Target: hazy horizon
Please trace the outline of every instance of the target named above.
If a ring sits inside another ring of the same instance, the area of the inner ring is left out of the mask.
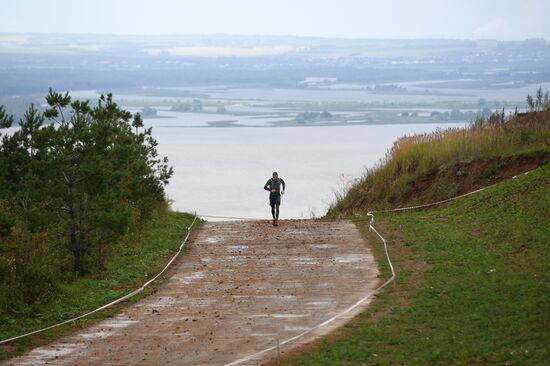
[[[550,3],[542,0],[512,1],[491,0],[480,2],[468,0],[459,3],[449,1],[423,0],[412,3],[404,0],[390,0],[381,4],[369,1],[342,0],[337,3],[319,3],[312,0],[303,0],[298,3],[286,0],[268,4],[251,0],[234,0],[230,2],[211,0],[190,3],[167,0],[152,2],[144,0],[95,1],[91,7],[88,2],[75,3],[68,0],[55,0],[44,2],[33,0],[23,0],[16,2],[0,1],[6,11],[0,17],[0,33],[123,35],[155,36],[160,35],[236,35],[266,37],[273,36],[308,37],[344,39],[431,39],[482,40],[486,39],[508,41],[535,38],[550,39],[550,23],[545,21],[544,14],[550,14]]]
[[[454,38],[432,37],[391,38],[375,37],[318,36],[310,35],[282,34],[250,34],[228,33],[186,33],[148,34],[126,33],[103,33],[81,32],[28,32],[24,31],[10,32],[6,32],[0,31],[0,35],[42,35],[46,36],[51,35],[86,36],[108,36],[110,35],[124,37],[176,37],[211,36],[244,37],[288,38],[318,39],[331,40],[357,40],[406,41],[410,40],[431,41],[488,41],[511,42],[519,42],[540,39],[550,43],[550,37],[530,37],[518,39],[508,40],[496,38]]]

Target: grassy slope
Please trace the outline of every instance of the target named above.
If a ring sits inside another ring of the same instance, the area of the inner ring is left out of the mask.
[[[389,208],[407,204],[424,203],[452,197],[496,182],[539,165],[550,162],[550,110],[540,112],[508,117],[502,122],[502,114],[494,114],[491,118],[498,122],[484,122],[479,128],[475,122],[470,128],[438,130],[431,133],[400,137],[379,163],[365,171],[364,175],[353,183],[347,192],[337,194],[336,201],[328,212],[328,216],[346,215],[367,210]]]
[[[139,287],[149,278],[157,273],[165,264],[168,258],[173,255],[181,243],[187,228],[194,218],[191,214],[172,212],[152,219],[138,236],[128,238],[120,244],[118,251],[123,254],[109,261],[105,272],[98,278],[85,277],[65,285],[47,301],[35,305],[18,314],[0,314],[0,339],[4,339],[50,325],[84,313],[109,302]],[[32,347],[53,340],[77,327],[81,328],[96,320],[110,316],[123,305],[119,305],[91,316],[74,324],[70,324],[38,335],[25,338],[0,347],[0,360],[10,357]],[[134,302],[151,293],[152,287],[129,301]],[[199,227],[198,222],[194,228]]]
[[[390,253],[395,263],[398,276],[396,287],[387,287],[367,310],[339,332],[312,346],[310,351],[285,360],[285,365],[301,365],[416,364],[514,364],[543,365],[550,358],[550,262],[548,257],[550,204],[550,167],[546,165],[529,174],[506,181],[481,193],[439,207],[396,214],[379,215],[377,227],[390,239]],[[359,216],[355,220],[358,226],[373,244],[383,274],[388,275],[387,266],[378,240],[368,233],[367,218]]]

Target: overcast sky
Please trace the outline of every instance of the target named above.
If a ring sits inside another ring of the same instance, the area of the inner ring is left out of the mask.
[[[0,0],[0,32],[149,34],[202,34],[215,33],[269,35],[291,35],[360,38],[458,38],[465,39],[492,38],[507,40],[541,37],[550,40],[550,22],[544,19],[550,12],[550,0],[207,0]]]

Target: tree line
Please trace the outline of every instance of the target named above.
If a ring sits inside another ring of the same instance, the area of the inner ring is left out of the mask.
[[[0,307],[6,307],[15,302],[31,303],[53,289],[61,282],[79,276],[98,273],[113,250],[114,243],[123,236],[136,231],[154,210],[167,206],[164,188],[173,172],[166,158],[159,157],[151,128],[144,128],[141,116],[121,109],[114,101],[111,94],[102,95],[93,107],[89,101],[73,100],[68,93],[63,94],[50,90],[46,98],[47,108],[41,113],[32,104],[20,120],[18,129],[1,134],[0,151],[0,292],[4,294]],[[14,118],[0,105],[0,129],[13,126]]]

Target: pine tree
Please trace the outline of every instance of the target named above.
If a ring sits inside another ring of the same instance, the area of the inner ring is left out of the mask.
[[[157,143],[150,128],[138,133],[143,124],[141,117],[136,115],[131,124],[132,114],[119,108],[110,94],[101,96],[96,107],[91,108],[88,101],[73,101],[68,93],[62,94],[50,90],[46,99],[48,107],[42,114],[31,105],[21,122],[19,130],[9,136],[4,136],[0,149],[0,199],[6,199],[19,214],[26,230],[30,232],[59,233],[67,238],[67,247],[72,254],[73,270],[82,275],[102,264],[104,249],[122,235],[136,228],[141,220],[145,220],[154,206],[165,201],[164,188],[173,172],[166,158],[159,158],[157,151]],[[1,126],[9,127],[12,121],[1,108],[0,113]]]

